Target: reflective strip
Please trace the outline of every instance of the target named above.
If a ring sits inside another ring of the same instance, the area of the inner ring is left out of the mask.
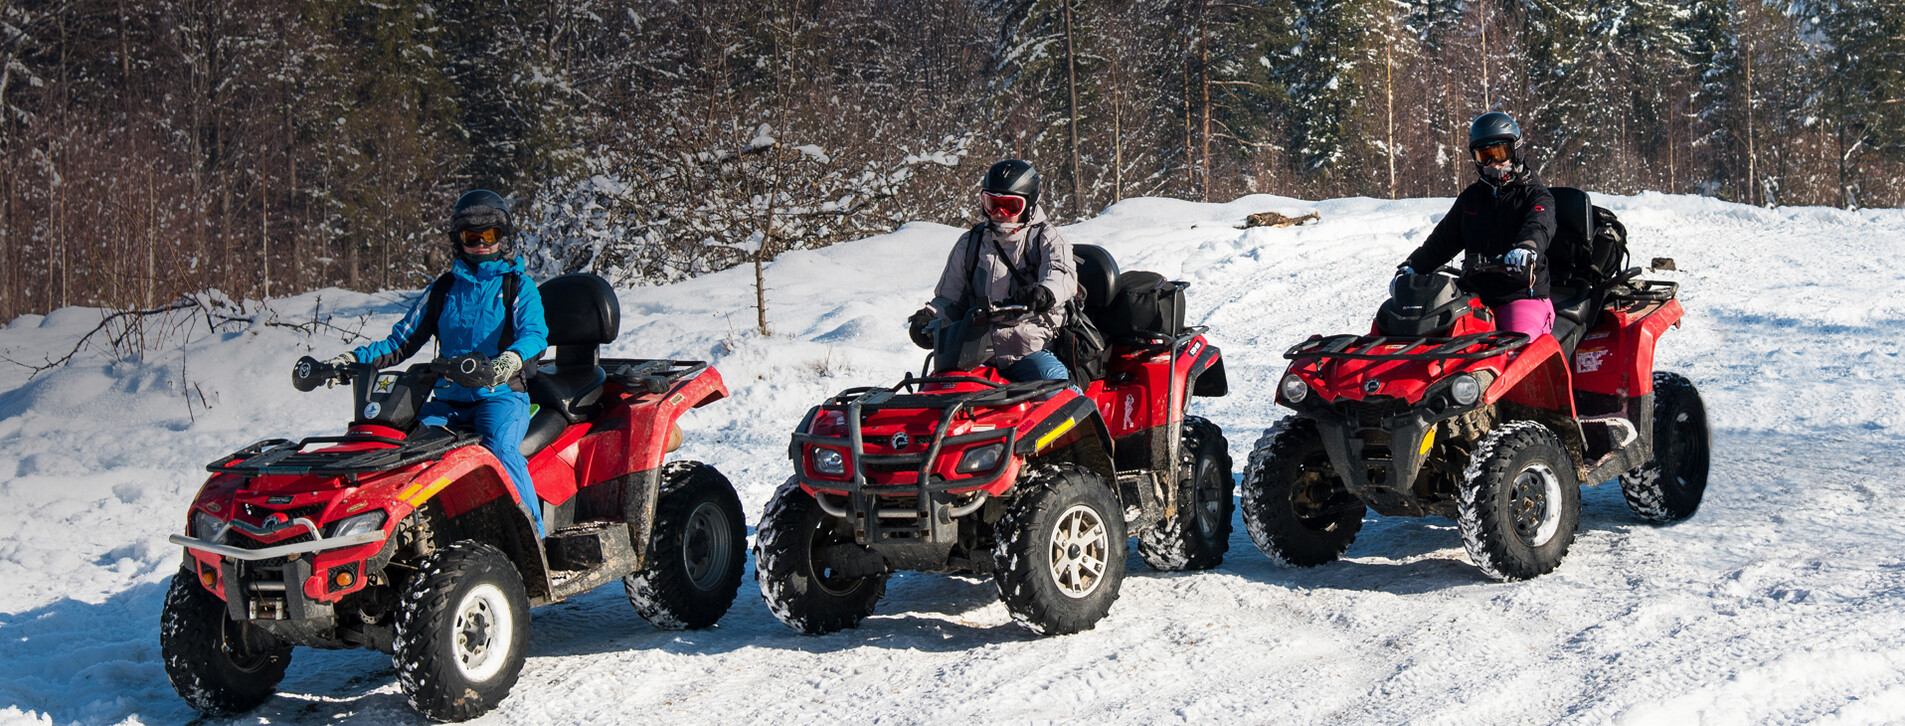
[[[415,507],[420,506],[432,496],[446,487],[451,483],[451,479],[444,477],[433,482],[426,488],[412,496],[407,492],[399,497]]]
[[[1061,424],[1053,430],[1038,438],[1035,443],[1035,451],[1042,450],[1050,443],[1057,438],[1073,428],[1076,424],[1076,420],[1068,418],[1065,422]]]
[[[1436,427],[1431,425],[1428,429],[1423,438],[1419,451],[1419,456],[1426,456],[1429,452],[1435,439]]]

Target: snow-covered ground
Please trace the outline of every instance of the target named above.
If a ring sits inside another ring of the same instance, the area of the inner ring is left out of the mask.
[[[1714,423],[1714,468],[1704,507],[1689,521],[1661,528],[1636,523],[1613,485],[1586,490],[1579,539],[1559,571],[1523,584],[1489,583],[1469,564],[1449,520],[1373,517],[1343,562],[1308,570],[1277,568],[1256,551],[1238,523],[1227,562],[1212,572],[1161,575],[1132,555],[1122,598],[1094,632],[1038,640],[1012,623],[986,580],[899,574],[876,615],[857,630],[818,638],[795,635],[772,618],[748,579],[733,611],[712,631],[657,632],[633,613],[617,585],[535,612],[529,664],[491,723],[870,723],[1010,721],[1313,723],[1873,723],[1905,721],[1905,507],[1895,489],[1905,445],[1905,210],[1757,209],[1697,197],[1601,197],[1629,226],[1635,258],[1675,257],[1688,318],[1662,341],[1659,368],[1683,371],[1701,388]],[[210,459],[262,437],[335,433],[349,406],[344,389],[297,394],[286,379],[296,356],[344,349],[342,338],[267,326],[209,334],[201,323],[188,344],[175,338],[140,362],[91,353],[39,377],[0,363],[0,723],[180,723],[196,718],[167,685],[156,643],[160,601],[181,553],[168,543]],[[713,462],[737,484],[751,522],[787,473],[786,434],[807,406],[847,385],[891,381],[920,362],[901,321],[925,299],[958,229],[918,223],[889,235],[781,257],[767,271],[771,337],[753,333],[751,270],[738,269],[666,287],[621,290],[624,328],[610,355],[712,359],[735,395],[691,415],[681,456]],[[1365,330],[1393,267],[1447,209],[1448,199],[1300,201],[1259,195],[1223,205],[1136,198],[1063,233],[1110,249],[1123,265],[1190,281],[1191,316],[1227,354],[1232,395],[1193,403],[1223,427],[1240,466],[1261,430],[1283,414],[1270,399],[1284,348],[1308,334]],[[299,650],[279,696],[238,723],[415,722],[383,654]],[[14,321],[0,332],[0,352],[17,361],[59,356],[99,320],[99,310],[68,309]],[[407,295],[327,292],[322,307],[381,336]],[[1293,229],[1236,229],[1247,212],[1315,210],[1322,221]],[[287,321],[307,320],[317,293],[271,302]]]

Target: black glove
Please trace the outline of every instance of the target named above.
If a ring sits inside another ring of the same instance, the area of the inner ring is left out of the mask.
[[[908,318],[909,330],[909,335],[913,343],[923,349],[932,349],[934,341],[925,328],[936,318],[933,308],[927,307],[917,311]]]
[[[1034,313],[1043,313],[1052,309],[1056,303],[1055,297],[1049,288],[1043,285],[1037,285],[1022,291],[1012,299],[1014,303],[1025,306]]]

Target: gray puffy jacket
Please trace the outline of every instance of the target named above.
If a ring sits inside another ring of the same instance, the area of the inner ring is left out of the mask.
[[[1015,325],[995,328],[992,333],[996,359],[1000,365],[1009,365],[1030,354],[1046,348],[1064,322],[1065,304],[1078,293],[1078,280],[1070,244],[1052,228],[1042,208],[1035,208],[1029,223],[1012,232],[1003,234],[995,225],[987,224],[975,240],[973,231],[961,236],[953,247],[931,304],[943,321],[962,317],[968,307],[981,299],[1004,305],[1021,289],[1006,261],[1035,283],[1050,289],[1057,304],[1048,313],[1032,316]],[[972,244],[980,244],[978,259],[970,271],[966,267]]]

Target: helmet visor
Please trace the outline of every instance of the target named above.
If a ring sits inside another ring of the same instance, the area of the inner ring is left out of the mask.
[[[1491,166],[1509,161],[1512,154],[1512,143],[1506,139],[1488,142],[1476,147],[1472,151],[1476,162],[1485,166]]]
[[[464,230],[459,233],[459,241],[464,248],[473,248],[497,245],[500,235],[500,230],[494,227],[481,230]]]
[[[1014,218],[1024,212],[1026,207],[1026,199],[1020,195],[989,192],[981,192],[981,203],[982,209],[989,217]]]

